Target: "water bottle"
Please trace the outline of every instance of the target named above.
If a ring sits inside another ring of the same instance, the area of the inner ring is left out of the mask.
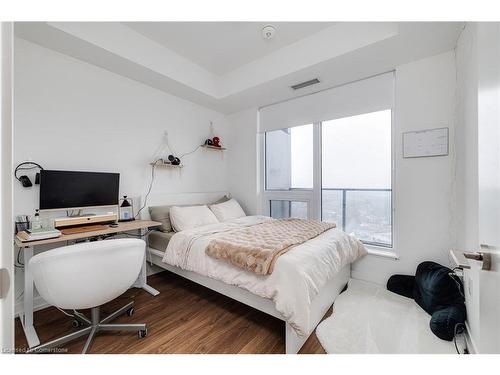
[[[41,219],[39,215],[39,210],[37,209],[36,208],[34,217],[31,222],[31,231],[40,231],[42,228],[42,223]]]

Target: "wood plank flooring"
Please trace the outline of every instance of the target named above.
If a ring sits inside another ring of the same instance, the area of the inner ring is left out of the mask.
[[[285,325],[282,321],[180,277],[169,272],[165,271],[148,278],[148,283],[160,291],[160,295],[154,297],[139,289],[131,289],[117,299],[102,307],[101,311],[103,317],[129,302],[131,298],[135,301],[135,314],[131,317],[123,315],[112,323],[147,323],[148,336],[140,340],[135,332],[98,332],[89,353],[235,353],[258,353],[281,354],[285,352]],[[72,332],[71,320],[55,308],[51,307],[34,313],[35,327],[42,343]],[[325,353],[314,332],[300,352],[310,354]],[[85,342],[86,336],[63,346],[67,353],[80,353]],[[25,348],[27,344],[19,319],[16,319],[16,348]],[[83,311],[89,317],[89,311]],[[331,314],[331,310],[324,317]]]

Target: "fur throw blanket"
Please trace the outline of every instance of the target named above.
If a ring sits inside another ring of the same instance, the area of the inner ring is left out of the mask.
[[[223,260],[243,269],[262,275],[271,274],[275,263],[278,257],[290,250],[293,246],[301,244],[317,236],[330,229],[335,228],[336,224],[310,220],[291,218],[273,220],[252,226],[233,230],[219,234],[215,239],[211,240],[206,249],[206,254],[214,258]]]

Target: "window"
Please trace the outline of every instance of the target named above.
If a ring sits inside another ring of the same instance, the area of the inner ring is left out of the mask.
[[[263,107],[259,111],[258,130],[261,134],[259,145],[262,152],[259,165],[261,186],[262,213],[278,217],[301,216],[335,223],[341,229],[356,236],[365,243],[389,248],[393,247],[393,195],[392,191],[393,157],[392,110],[394,106],[394,72],[389,72]]]
[[[300,201],[280,200],[270,200],[270,216],[277,219],[282,218],[290,218],[290,217],[306,219],[308,218],[308,211],[307,202]]]
[[[313,125],[309,124],[292,128],[266,132],[265,138],[266,156],[266,190],[312,189],[313,185]]]
[[[289,128],[265,132],[265,190],[264,213],[275,218],[283,218],[294,217],[308,219],[316,216],[311,211],[310,203],[313,198],[314,181],[313,176],[313,149],[314,127],[313,123]]]
[[[379,246],[392,247],[392,109],[378,111],[279,130],[272,130],[265,133],[265,188],[263,196],[265,213],[275,218],[297,217],[302,218],[314,218],[336,223],[338,228],[353,234],[365,243]]]
[[[323,220],[336,222],[338,227],[349,233],[353,233],[358,238],[367,243],[388,247],[392,246],[392,202],[391,179],[392,175],[391,120],[392,115],[391,110],[386,110],[322,122],[321,126],[322,136],[322,206],[321,211]]]

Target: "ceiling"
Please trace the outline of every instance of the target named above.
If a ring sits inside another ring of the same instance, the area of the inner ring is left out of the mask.
[[[223,113],[233,113],[247,108],[263,106],[318,91],[392,70],[403,64],[451,50],[455,47],[463,22],[396,22],[274,23],[277,30],[275,39],[265,41],[260,34],[265,22],[235,22],[129,23],[107,22],[18,22],[14,24],[16,36],[38,44],[158,89]],[[296,91],[289,86],[318,77],[321,83]]]
[[[241,66],[258,59],[270,53],[333,25],[333,23],[321,22],[126,22],[125,25],[154,41],[190,60],[216,75],[223,75]],[[262,28],[270,23],[277,29],[274,38],[267,40],[262,37],[261,32]]]

